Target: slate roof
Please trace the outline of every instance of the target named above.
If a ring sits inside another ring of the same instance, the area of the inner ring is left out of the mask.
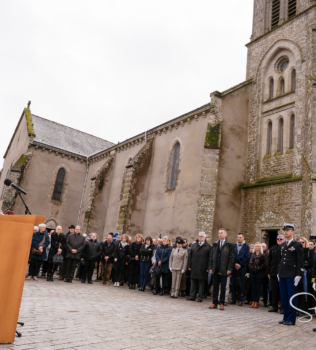
[[[109,148],[116,144],[102,139],[86,133],[49,120],[43,118],[32,114],[31,116],[36,136],[35,135],[34,141],[64,150],[69,152],[78,154],[84,156],[88,156],[95,153]]]

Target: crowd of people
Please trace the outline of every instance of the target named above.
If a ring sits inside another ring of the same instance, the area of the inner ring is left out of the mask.
[[[92,278],[96,268],[96,280],[108,287],[111,283],[115,287],[128,285],[129,289],[137,289],[143,292],[148,288],[156,295],[170,294],[171,299],[188,296],[186,300],[201,302],[212,294],[212,303],[209,308],[224,310],[229,302],[229,294],[231,293],[230,303],[240,306],[247,304],[252,308],[257,309],[261,300],[264,307],[272,306],[268,311],[285,314],[283,324],[294,324],[292,311],[288,303],[282,301],[282,294],[292,295],[296,292],[315,293],[316,287],[313,279],[316,275],[315,242],[316,237],[311,236],[309,241],[304,237],[300,237],[298,241],[293,241],[294,225],[284,226],[285,236],[279,233],[276,244],[269,249],[265,243],[246,244],[243,233],[237,234],[237,242],[234,244],[227,239],[226,229],[219,229],[218,238],[213,244],[207,243],[205,232],[200,232],[196,241],[189,244],[186,238],[177,237],[174,243],[168,236],[161,238],[144,237],[138,233],[133,241],[129,235],[115,235],[111,233],[100,242],[96,233],[82,236],[80,226],[71,225],[68,232],[64,234],[62,227],[58,226],[55,231],[48,232],[44,223],[34,228],[33,238],[30,253],[30,261],[27,279],[36,281],[42,265],[42,275],[50,282],[54,281],[54,273],[59,269],[59,279],[70,284],[76,276],[83,283],[93,284]],[[314,306],[314,299],[302,294],[297,301],[297,305],[303,312]],[[288,284],[288,279],[293,279],[293,287]]]

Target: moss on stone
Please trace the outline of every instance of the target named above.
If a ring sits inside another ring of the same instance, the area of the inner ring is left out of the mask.
[[[264,159],[268,159],[271,158],[271,154],[266,154],[264,157]]]
[[[286,153],[287,154],[295,153],[294,152],[294,150],[292,149],[288,149]]]
[[[28,108],[25,108],[25,114],[27,122],[28,134],[30,136],[34,136],[34,137],[36,136],[33,125],[32,121],[31,112]]]
[[[278,151],[280,152],[276,152],[275,155],[276,156],[278,156],[283,155],[283,151]]]
[[[31,155],[29,154],[22,154],[20,158],[17,160],[13,166],[13,168],[17,169],[21,169],[20,170],[24,168],[27,162]]]
[[[242,189],[246,189],[253,188],[268,186],[273,185],[286,183],[291,182],[301,181],[302,180],[302,176],[292,176],[292,174],[283,174],[285,175],[280,175],[268,177],[260,179],[253,183],[247,184],[242,186]]]
[[[218,149],[220,146],[220,140],[221,126],[221,122],[218,123],[212,126],[211,124],[208,124],[208,127],[205,139],[205,143],[204,147],[207,148],[214,149]]]

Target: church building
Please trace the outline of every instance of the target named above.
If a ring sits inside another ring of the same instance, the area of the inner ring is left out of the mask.
[[[294,223],[296,235],[316,235],[316,223],[314,219],[316,211],[316,0],[254,0],[253,28],[250,42],[246,45],[248,50],[246,80],[223,92],[212,92],[206,104],[123,142],[116,144],[48,120],[31,113],[30,104],[24,109],[4,156],[4,165],[0,175],[0,206],[3,211],[11,210],[16,214],[24,214],[24,205],[13,189],[3,184],[7,177],[29,193],[24,197],[32,213],[45,216],[48,229],[61,225],[65,228],[71,224],[81,224],[83,233],[97,232],[100,238],[111,232],[127,233],[133,237],[137,233],[156,238],[167,235],[174,239],[179,236],[193,240],[199,231],[205,231],[210,242],[218,239],[217,230],[222,227],[226,228],[229,239],[235,241],[238,232],[243,232],[248,243],[259,241],[273,245],[285,222]]]

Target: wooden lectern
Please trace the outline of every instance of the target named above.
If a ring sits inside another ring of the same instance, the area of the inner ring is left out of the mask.
[[[0,215],[0,305],[0,343],[12,343],[14,342],[23,290],[33,233],[34,226],[44,222],[45,216],[27,215]]]

